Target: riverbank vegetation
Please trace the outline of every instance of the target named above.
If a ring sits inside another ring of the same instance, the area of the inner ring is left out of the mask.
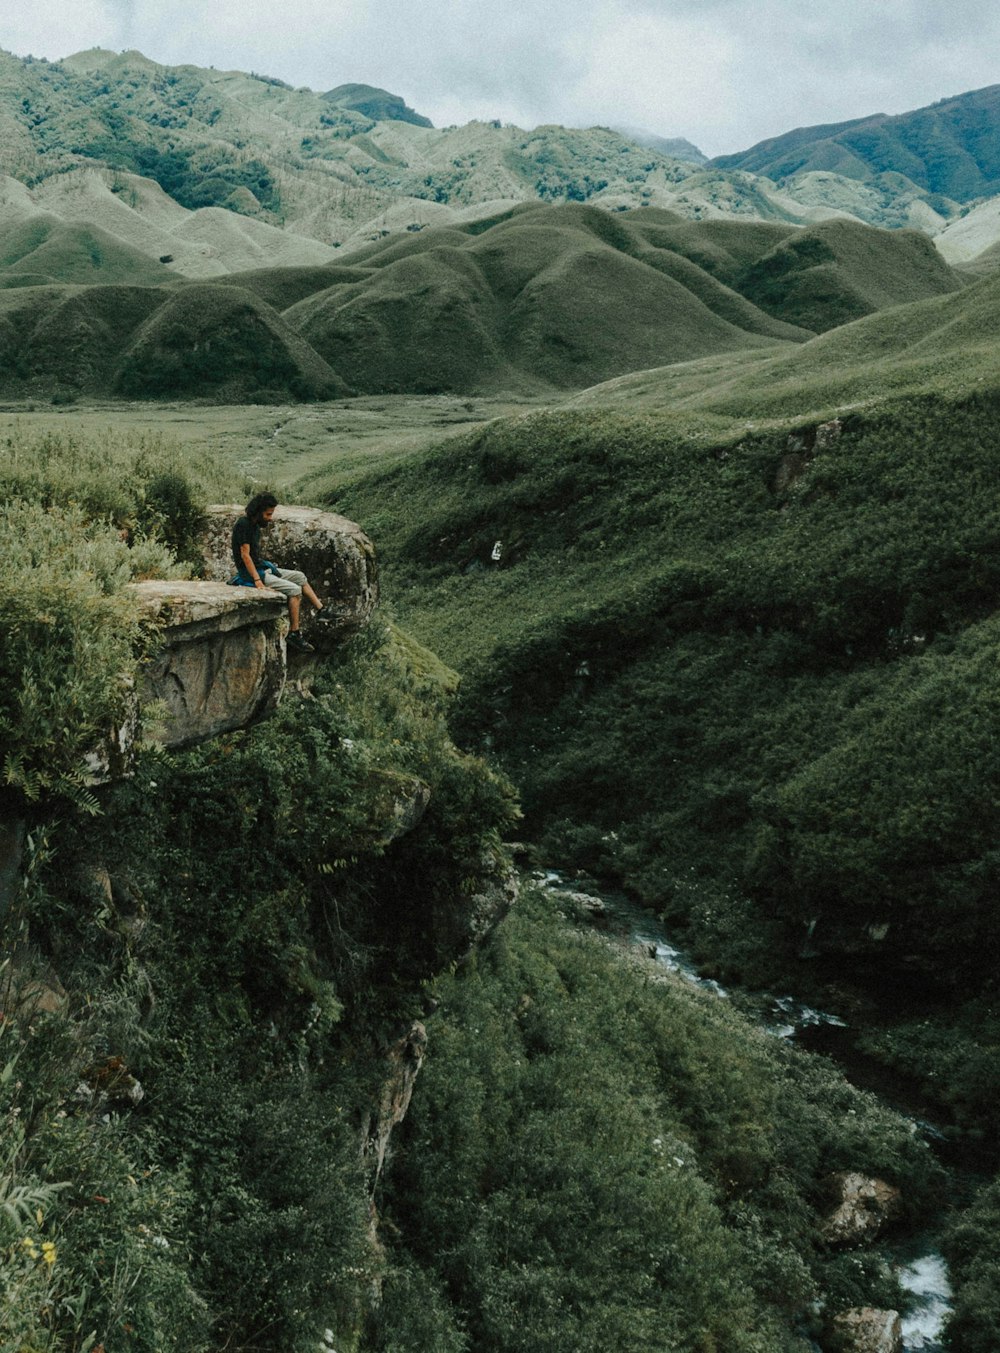
[[[629,1347],[682,1350],[801,1351],[829,1331],[831,1315],[851,1305],[900,1303],[901,1295],[876,1257],[863,1251],[840,1252],[820,1239],[832,1171],[854,1169],[905,1182],[909,1207],[918,1214],[939,1176],[926,1150],[907,1123],[852,1088],[822,1059],[809,1057],[749,1025],[728,1003],[624,957],[587,928],[575,929],[558,913],[558,897],[528,890],[512,916],[466,967],[433,983],[438,1007],[428,1023],[429,1057],[387,1189],[386,1219],[399,1239],[389,1280],[380,1349],[475,1349],[490,1353],[530,1353]],[[426,1338],[431,1310],[441,1332]]]

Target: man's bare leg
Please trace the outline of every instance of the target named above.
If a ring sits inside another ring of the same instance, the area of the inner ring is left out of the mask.
[[[299,627],[300,603],[300,597],[297,595],[287,597],[290,620],[290,628],[292,632],[298,631]]]

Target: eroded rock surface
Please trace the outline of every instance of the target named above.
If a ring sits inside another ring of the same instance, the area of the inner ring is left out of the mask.
[[[827,1243],[839,1245],[856,1245],[873,1239],[898,1215],[901,1199],[900,1191],[884,1181],[853,1172],[845,1172],[832,1177],[831,1181],[839,1202],[824,1224],[822,1232]]]
[[[901,1317],[895,1310],[881,1310],[873,1308],[854,1308],[836,1317],[834,1323],[838,1335],[845,1349],[852,1353],[900,1353],[903,1347]]]
[[[284,637],[287,627],[287,606],[281,597],[219,583],[150,581],[132,585],[141,614],[162,627],[162,646],[143,671],[138,696],[141,707],[152,712],[144,717],[144,737],[167,747],[183,747],[256,722],[275,707],[284,688],[286,672]]]

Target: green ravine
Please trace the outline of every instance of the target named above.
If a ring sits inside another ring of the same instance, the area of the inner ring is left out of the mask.
[[[663,1353],[839,1353],[836,1315],[905,1301],[877,1252],[824,1239],[838,1171],[873,1175],[902,1190],[901,1232],[937,1216],[956,1287],[948,1353],[996,1353],[998,1184],[962,1195],[913,1125],[819,1059],[761,1032],[750,1016],[764,993],[793,991],[851,1022],[860,1053],[908,1085],[954,1145],[997,1168],[997,806],[1000,799],[997,274],[959,278],[922,235],[847,222],[688,220],[651,206],[611,212],[551,199],[377,238],[340,260],[184,279],[92,226],[36,218],[0,234],[0,544],[5,580],[0,609],[0,1353],[550,1353],[631,1348]],[[359,521],[378,547],[384,599],[372,622],[261,724],[176,754],[145,749],[131,778],[95,789],[80,763],[121,710],[157,635],[135,623],[127,583],[197,573],[201,509],[264,488]],[[26,75],[52,112],[6,152],[58,165],[68,131],[131,147],[115,197],[135,191],[139,159],[177,192],[277,215],[270,156],[217,154],[235,92],[291,125],[308,110],[317,137],[369,137],[379,173],[387,108],[397,137],[430,137],[384,90],[337,90],[329,102],[254,76],[176,75],[139,57],[89,53],[58,66],[0,60],[7,93]],[[509,879],[515,842],[520,863],[556,865],[584,889],[611,887],[658,914],[703,970],[738,993],[725,1003],[645,969],[595,934],[575,907],[531,885],[486,936],[474,931]],[[392,1075],[404,1043],[427,1054],[377,1180],[375,1119],[399,1105]],[[108,114],[119,79],[146,113],[182,119],[173,151]],[[427,812],[402,836],[386,828],[392,786],[428,785]],[[552,184],[566,184],[568,144],[542,136]],[[72,116],[80,85],[92,90],[96,122]]]

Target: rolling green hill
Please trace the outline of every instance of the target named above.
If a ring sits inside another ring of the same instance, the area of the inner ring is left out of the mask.
[[[0,286],[27,285],[30,279],[85,285],[131,284],[141,286],[154,286],[172,283],[176,279],[168,268],[96,226],[66,225],[56,217],[40,214],[21,224],[0,231]]]
[[[852,221],[829,221],[792,234],[744,269],[738,280],[738,289],[763,309],[787,321],[821,332],[885,308],[958,290],[962,284],[925,236],[915,231],[881,232]]]
[[[743,410],[765,417],[795,417],[809,410],[817,419],[893,396],[937,392],[951,397],[975,384],[991,384],[996,375],[997,315],[1000,281],[993,270],[966,289],[872,315],[822,335],[781,355],[751,353],[634,374],[580,393],[574,402],[582,406],[604,407],[610,402],[653,411],[684,410],[738,417]]]
[[[366,280],[331,288],[292,307],[286,317],[349,383],[360,390],[579,387],[638,366],[684,359],[781,338],[803,338],[807,335],[777,324],[691,267],[683,278],[685,261],[650,249],[622,221],[591,208],[561,207],[522,211],[484,231],[430,231],[373,249],[357,258],[371,270]]]
[[[100,232],[30,216],[0,234],[8,263],[0,279],[18,290],[56,276],[73,281],[71,310],[88,334],[86,280],[143,288],[167,279],[142,305],[152,327],[135,351],[127,326],[96,327],[82,365],[71,357],[75,345],[38,341],[43,313],[63,313],[71,295],[50,286],[35,305],[8,305],[8,355],[0,366],[0,389],[20,394],[50,391],[183,397],[195,393],[223,398],[284,395],[307,398],[346,392],[540,392],[580,389],[639,370],[803,341],[853,315],[956,289],[961,283],[922,236],[838,222],[804,231],[765,223],[687,222],[659,211],[610,213],[582,204],[523,204],[480,222],[386,236],[335,264],[231,273],[205,284],[187,281]],[[107,298],[94,294],[93,313],[102,313]],[[109,345],[107,353],[89,350],[98,340]]]
[[[222,401],[327,398],[346,392],[343,383],[266,302],[239,288],[192,284],[183,289],[120,285],[68,286],[24,286],[0,290],[0,388],[13,397],[45,393],[58,402],[82,396],[209,398]]]

